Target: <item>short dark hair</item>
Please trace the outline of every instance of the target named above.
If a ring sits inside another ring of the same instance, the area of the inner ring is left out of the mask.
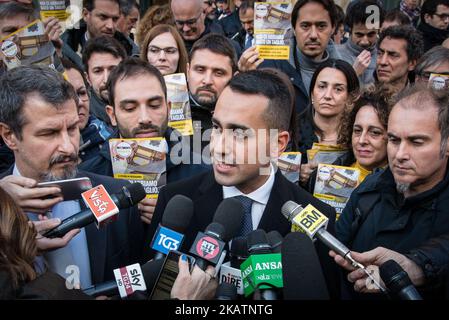
[[[94,9],[95,9],[95,1],[97,0],[83,0],[83,8],[90,12],[91,11]],[[120,6],[121,6],[120,0],[107,0],[116,3]]]
[[[239,12],[246,13],[247,10],[250,9],[254,10],[254,6],[255,2],[254,0],[246,0],[245,2],[244,0],[239,8]]]
[[[299,14],[299,10],[305,5],[309,3],[316,3],[321,4],[328,13],[330,17],[331,23],[333,27],[337,25],[337,11],[336,6],[333,0],[298,0],[293,8],[292,13],[291,20],[293,28],[295,28],[296,24]]]
[[[356,24],[365,24],[372,14],[371,12],[366,10],[369,6],[376,6],[379,10],[379,27],[382,23],[384,18],[385,12],[383,8],[379,6],[376,0],[362,0],[354,3],[347,12],[345,20],[345,24],[352,30],[353,26]]]
[[[449,0],[425,0],[421,8],[421,21],[424,22],[425,22],[424,18],[426,14],[433,15],[437,12],[437,9],[438,5],[443,5],[449,7]]]
[[[415,28],[410,25],[402,25],[398,26],[392,26],[382,31],[379,38],[378,45],[379,49],[382,42],[385,38],[398,39],[404,39],[407,43],[407,48],[406,46],[407,56],[409,61],[418,60],[422,55],[424,51],[424,44],[422,36]]]
[[[119,0],[120,2],[120,11],[125,17],[129,15],[131,12],[133,8],[135,8],[139,11],[140,11],[140,7],[136,0]]]
[[[87,72],[88,68],[88,63],[91,57],[95,53],[108,53],[116,58],[120,58],[123,60],[127,57],[127,53],[119,41],[112,37],[106,36],[100,36],[91,39],[88,41],[83,51],[82,58],[83,63]]]
[[[237,55],[234,47],[231,42],[231,40],[224,36],[219,34],[211,33],[196,41],[193,46],[190,52],[189,57],[190,63],[196,51],[206,49],[213,52],[213,53],[229,57],[231,64],[233,74],[238,71],[237,60]]]
[[[30,21],[38,18],[38,11],[36,11],[31,5],[27,5],[14,1],[10,1],[12,2],[0,3],[0,20],[17,16],[22,14],[27,16]]]
[[[115,88],[118,81],[133,77],[140,75],[147,75],[155,77],[159,82],[161,86],[166,99],[167,97],[167,89],[164,78],[158,69],[147,62],[135,57],[125,58],[116,68],[114,68],[109,77],[107,83],[109,104],[115,108],[114,104],[115,94]]]
[[[411,21],[408,15],[403,12],[399,9],[396,9],[389,11],[386,13],[383,21],[385,22],[387,21],[389,22],[396,21],[400,24],[398,25],[410,25],[411,23]]]
[[[22,66],[14,69],[7,72],[0,77],[0,122],[6,124],[19,139],[22,139],[22,129],[26,122],[23,109],[25,102],[29,95],[36,94],[58,110],[66,101],[73,99],[76,103],[77,97],[71,84],[65,80],[61,74],[51,68],[42,66]]]
[[[282,78],[277,75],[273,72],[269,72],[262,70],[253,70],[238,74],[230,80],[228,85],[231,90],[242,94],[257,95],[262,95],[268,99],[268,105],[262,117],[270,129],[278,129],[284,131],[288,131],[290,125],[292,109],[293,108],[292,97],[289,89],[285,84]]]
[[[410,100],[416,103],[404,103],[400,105],[406,108],[413,108],[427,110],[432,103],[437,108],[438,114],[438,125],[441,134],[440,157],[444,159],[447,145],[447,141],[449,137],[449,94],[448,90],[439,90],[425,84],[415,84],[410,86],[399,92],[395,99],[395,106],[403,100]]]
[[[74,63],[70,60],[64,57],[61,57],[60,60],[62,65],[65,70],[68,70],[73,69],[79,72],[83,80],[84,84],[86,88],[89,88],[89,84],[86,77],[84,72],[78,65]]]

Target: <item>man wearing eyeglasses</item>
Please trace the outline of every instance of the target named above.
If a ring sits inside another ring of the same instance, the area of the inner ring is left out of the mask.
[[[187,51],[190,52],[194,43],[201,38],[210,33],[224,34],[222,27],[216,22],[206,18],[206,14],[203,8],[203,0],[171,0],[171,11],[172,11],[176,26],[184,41]],[[238,56],[240,56],[241,50],[237,42],[233,41],[233,45]]]
[[[422,33],[424,40],[424,50],[427,51],[435,46],[440,45],[449,37],[449,0],[428,0],[423,3],[421,14],[421,21],[418,30]]]
[[[427,83],[431,86],[436,89],[442,89],[449,90],[449,49],[441,46],[438,46],[433,48],[427,52],[421,57],[416,66],[415,71],[417,76],[416,81],[421,82]]]

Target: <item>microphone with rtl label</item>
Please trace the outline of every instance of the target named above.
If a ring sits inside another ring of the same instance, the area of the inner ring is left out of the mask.
[[[45,233],[43,237],[52,238],[60,238],[62,237],[71,230],[78,228],[82,228],[94,222],[95,222],[98,228],[110,222],[116,220],[120,209],[128,208],[138,204],[141,200],[145,198],[145,191],[143,187],[140,183],[133,183],[123,187],[120,193],[109,195],[109,194],[102,184],[82,193],[81,195],[88,209],[82,211],[62,220],[61,224]]]
[[[260,230],[255,230],[248,234],[248,248],[250,256],[241,266],[243,285],[245,297],[247,297],[254,293],[253,298],[255,300],[278,300],[278,294],[277,289],[283,287],[281,253],[273,253],[266,234],[264,230]]]
[[[162,217],[162,220],[157,229],[151,243],[151,248],[157,252],[154,257],[155,260],[162,259],[167,255],[170,250],[179,250],[182,244],[184,237],[184,233],[189,225],[189,224],[194,212],[193,203],[191,199],[182,195],[176,195],[171,198],[167,204]]]
[[[388,260],[379,267],[380,276],[387,288],[389,293],[392,294],[402,300],[423,300],[421,296],[413,285],[407,273],[403,269],[396,261],[392,260]]]
[[[142,265],[136,264],[113,270],[115,279],[110,281],[92,286],[83,290],[84,293],[95,297],[104,295],[109,296],[120,294],[121,299],[128,297],[137,291],[141,291],[145,292],[148,288],[152,288],[156,282],[164,261],[162,260],[152,260]]]
[[[350,262],[354,268],[362,269],[377,287],[383,292],[385,292],[385,288],[375,279],[372,276],[370,272],[368,272],[365,266],[353,259],[351,255],[350,250],[330,233],[326,229],[329,219],[311,204],[308,205],[304,208],[300,205],[292,201],[288,201],[282,206],[281,210],[282,214],[292,223],[292,232],[303,232],[313,240],[315,240],[315,237],[319,239],[329,248]]]
[[[225,254],[224,248],[227,242],[231,240],[240,230],[243,217],[243,208],[241,202],[233,198],[229,198],[223,200],[219,205],[214,215],[213,222],[209,224],[204,232],[198,232],[197,236],[190,249],[190,253],[196,257],[196,264],[204,271],[208,265],[217,266],[223,261]]]

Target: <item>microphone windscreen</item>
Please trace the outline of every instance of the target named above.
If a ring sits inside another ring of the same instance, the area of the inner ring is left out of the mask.
[[[391,292],[396,293],[406,287],[413,285],[408,275],[400,265],[396,261],[392,260],[388,260],[379,267],[379,273],[381,278],[384,282],[386,286]]]
[[[254,254],[262,254],[271,253],[271,248],[268,242],[267,236],[264,230],[260,229],[252,231],[248,235],[248,250],[251,255]]]
[[[269,243],[271,247],[271,251],[274,253],[279,253],[282,251],[281,250],[283,239],[282,235],[278,232],[278,231],[274,230],[267,233],[267,238]]]
[[[241,237],[236,237],[232,239],[232,242],[230,248],[230,254],[234,256],[247,257],[248,257],[248,249],[247,238],[245,237],[239,236]]]
[[[156,283],[157,280],[162,267],[165,260],[164,259],[161,259],[157,260],[151,260],[141,266],[142,273],[144,278],[148,294],[152,292],[151,291]]]
[[[222,282],[217,288],[215,295],[216,300],[237,300],[237,287],[234,285],[226,282]]]
[[[136,205],[147,196],[144,187],[139,183],[133,183],[128,185],[127,185],[122,188],[122,193],[125,197],[124,198],[128,203],[127,205],[123,205],[122,208],[124,208]]]
[[[232,243],[231,243],[229,256],[230,258],[230,263],[232,268],[240,269],[240,265],[247,259],[249,255],[247,242],[247,238],[242,236],[238,237],[236,237],[232,239]]]
[[[311,239],[303,233],[295,232],[287,235],[284,239],[281,252],[282,262],[283,284],[283,294],[285,300],[326,300],[330,299],[322,269],[315,248]]]
[[[193,201],[189,198],[185,196],[181,195],[176,195],[171,198],[167,204],[162,217],[161,225],[167,228],[171,229],[180,233],[184,233],[189,225],[194,212]]]
[[[217,238],[223,239],[223,236],[225,233],[226,232],[224,227],[219,223],[215,222],[211,222],[207,227],[205,230],[205,233],[213,233],[217,235],[219,237]]]
[[[298,208],[298,204],[290,200],[284,203],[284,204],[281,208],[281,213],[285,216],[288,221],[292,221],[296,214],[296,208]]]
[[[233,237],[237,235],[241,228],[243,217],[243,207],[240,201],[236,199],[232,198],[227,198],[222,201],[219,205],[214,215],[213,222],[217,222],[223,226],[225,230],[225,234],[222,239],[222,240],[226,242],[230,241]]]

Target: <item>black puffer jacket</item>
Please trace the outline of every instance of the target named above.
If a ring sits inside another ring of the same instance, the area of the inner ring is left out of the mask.
[[[424,298],[443,297],[442,285],[444,285],[442,279],[449,265],[449,170],[446,170],[445,178],[432,189],[406,199],[396,191],[396,186],[390,168],[384,171],[372,174],[353,192],[349,201],[336,224],[337,238],[353,250],[359,252],[365,252],[380,246],[405,254],[423,268],[431,288],[424,288]],[[373,203],[367,209],[366,204],[368,199]],[[363,212],[362,216],[358,213]]]

